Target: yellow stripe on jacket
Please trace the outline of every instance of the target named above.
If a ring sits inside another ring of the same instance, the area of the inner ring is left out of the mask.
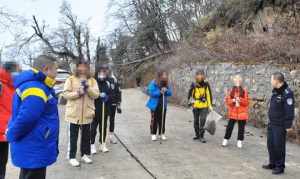
[[[47,102],[48,101],[48,97],[47,96],[43,90],[39,88],[29,88],[25,90],[24,90],[21,95],[21,97],[20,95],[22,101],[26,99],[27,97],[32,96],[36,96],[41,98],[45,101],[43,102]]]
[[[193,97],[195,100],[195,102],[193,106],[195,108],[201,109],[204,108],[210,108],[212,106],[211,101],[212,103],[211,97],[210,90],[209,92],[209,87],[196,87],[195,89],[194,87],[193,93]],[[204,102],[203,103],[200,99],[201,97],[205,97],[206,101]]]

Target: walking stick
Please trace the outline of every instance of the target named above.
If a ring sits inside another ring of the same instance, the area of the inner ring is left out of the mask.
[[[105,103],[103,100],[102,105],[102,129],[101,133],[102,133],[101,137],[101,141],[102,143],[101,142],[102,146],[104,142],[104,127],[105,121],[104,123],[105,118],[104,120],[105,117],[105,113],[104,115],[105,111]]]
[[[161,129],[160,144],[162,144],[162,140],[163,130],[164,122],[165,108],[165,93],[164,91],[163,96],[162,100],[163,98],[162,103],[162,114]]]

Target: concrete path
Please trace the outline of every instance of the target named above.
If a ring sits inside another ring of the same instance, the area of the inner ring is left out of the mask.
[[[123,114],[117,116],[116,132],[117,136],[120,140],[117,145],[110,145],[111,152],[106,154],[98,154],[93,157],[94,163],[91,165],[82,165],[81,168],[73,168],[69,166],[66,158],[68,142],[68,125],[62,120],[60,140],[60,154],[58,162],[49,168],[47,173],[48,179],[149,179],[153,178],[166,179],[221,179],[225,178],[232,179],[272,179],[274,178],[269,171],[261,170],[261,165],[267,161],[266,138],[262,131],[251,127],[247,127],[247,133],[243,149],[237,149],[235,145],[236,141],[236,128],[231,143],[226,149],[220,146],[225,130],[224,126],[227,122],[221,121],[218,125],[216,136],[211,136],[207,135],[208,143],[204,144],[191,140],[194,134],[192,124],[192,115],[190,110],[172,106],[169,108],[167,120],[167,132],[168,140],[161,144],[158,142],[151,142],[149,134],[149,126],[150,116],[149,112],[145,107],[146,96],[138,90],[135,89],[123,90]],[[287,179],[297,179],[300,175],[300,146],[292,144],[288,144],[287,151],[287,165],[286,174],[280,177]],[[18,178],[18,170],[10,165],[8,166],[8,179],[14,179]],[[61,114],[63,114],[63,108],[61,108]]]

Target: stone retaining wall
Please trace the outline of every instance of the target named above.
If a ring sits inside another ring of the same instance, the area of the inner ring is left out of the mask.
[[[174,100],[181,105],[187,104],[187,95],[191,82],[193,81],[195,72],[199,69],[204,69],[207,74],[207,79],[210,83],[212,88],[214,99],[215,108],[224,115],[226,111],[224,104],[224,99],[225,91],[232,86],[231,76],[238,73],[244,77],[244,84],[249,91],[251,98],[251,120],[254,125],[258,127],[264,127],[267,122],[267,109],[272,89],[271,87],[270,80],[272,73],[279,71],[284,73],[290,86],[295,92],[297,102],[299,106],[300,99],[299,95],[300,91],[300,71],[291,71],[285,67],[276,66],[271,64],[240,65],[229,63],[221,63],[213,64],[200,63],[192,65],[183,65],[170,71],[170,77],[174,90]]]

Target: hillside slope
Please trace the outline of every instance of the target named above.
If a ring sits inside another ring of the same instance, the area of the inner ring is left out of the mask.
[[[217,9],[210,15],[201,19],[201,25],[195,28],[188,38],[180,44],[173,54],[160,57],[153,61],[145,62],[135,66],[135,70],[123,70],[123,74],[126,86],[133,87],[137,77],[141,79],[144,86],[154,77],[156,68],[160,67],[164,67],[170,70],[170,77],[173,84],[174,92],[174,96],[173,101],[178,104],[185,104],[186,100],[186,94],[189,83],[193,80],[193,74],[196,69],[201,68],[205,69],[208,74],[208,79],[212,84],[217,104],[217,109],[223,113],[226,110],[222,104],[222,100],[224,96],[224,89],[231,85],[230,78],[233,73],[240,72],[245,78],[245,84],[250,91],[252,99],[251,114],[251,119],[254,125],[262,127],[266,125],[267,121],[266,114],[266,109],[269,99],[271,87],[267,81],[270,79],[270,75],[275,71],[281,71],[285,73],[290,84],[296,92],[297,105],[299,106],[300,102],[300,81],[298,80],[300,73],[300,16],[299,9],[295,6],[280,4],[278,0],[274,5],[271,1],[266,1],[262,4],[256,3],[263,1],[251,0],[246,1],[234,0],[225,0],[224,4]],[[296,128],[300,128],[300,122],[295,123],[295,133],[292,134],[294,138],[298,138],[300,143],[300,131]]]

